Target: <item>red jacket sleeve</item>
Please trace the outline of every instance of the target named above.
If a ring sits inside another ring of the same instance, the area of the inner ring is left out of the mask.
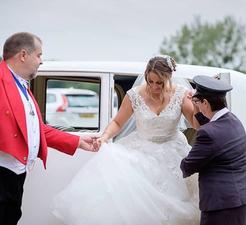
[[[61,131],[58,130],[47,125],[46,126],[43,122],[43,129],[45,137],[47,144],[48,147],[54,148],[58,150],[67,154],[72,155],[74,154],[78,146],[80,137],[76,135],[74,135]]]

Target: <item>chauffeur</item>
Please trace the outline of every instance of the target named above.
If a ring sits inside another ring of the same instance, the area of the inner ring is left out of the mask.
[[[181,168],[184,178],[189,176],[195,173],[199,173],[199,190],[201,217],[200,225],[246,225],[246,136],[244,127],[237,117],[228,110],[226,106],[226,93],[232,89],[231,85],[227,84],[220,80],[205,76],[196,76],[193,80],[196,85],[196,92],[192,98],[194,103],[205,116],[211,121],[203,125],[198,130],[195,142],[187,157],[182,160],[181,164]]]

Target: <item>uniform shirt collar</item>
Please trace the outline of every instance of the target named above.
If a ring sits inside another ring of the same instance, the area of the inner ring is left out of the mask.
[[[228,108],[224,107],[224,108],[216,112],[211,119],[210,122],[213,121],[217,120],[219,118],[224,115],[228,112],[229,112]]]

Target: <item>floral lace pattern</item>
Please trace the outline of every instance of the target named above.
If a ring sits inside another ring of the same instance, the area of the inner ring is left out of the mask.
[[[178,125],[181,115],[181,107],[184,95],[186,90],[183,86],[177,85],[175,92],[172,96],[169,103],[166,106],[160,113],[161,114],[157,115],[153,112],[149,108],[144,101],[143,97],[138,93],[138,87],[135,87],[129,90],[127,93],[132,103],[132,106],[135,114],[137,131],[139,132],[140,137],[155,142],[164,142],[171,139],[175,138],[177,134],[178,130]],[[162,128],[165,127],[165,129]]]

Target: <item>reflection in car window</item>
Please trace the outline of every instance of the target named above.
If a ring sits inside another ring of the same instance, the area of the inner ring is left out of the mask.
[[[97,95],[66,95],[68,100],[68,106],[73,107],[99,107],[99,100]]]
[[[79,130],[85,129],[89,129],[96,130],[99,128],[99,97],[98,95],[100,87],[100,82],[77,81],[52,79],[47,79],[46,100],[46,110],[45,119],[47,123],[53,126],[73,127]]]
[[[118,108],[118,97],[116,92],[114,90],[114,104],[113,102],[114,107]]]
[[[46,102],[49,103],[56,102],[56,96],[53,94],[47,94],[47,98]]]

